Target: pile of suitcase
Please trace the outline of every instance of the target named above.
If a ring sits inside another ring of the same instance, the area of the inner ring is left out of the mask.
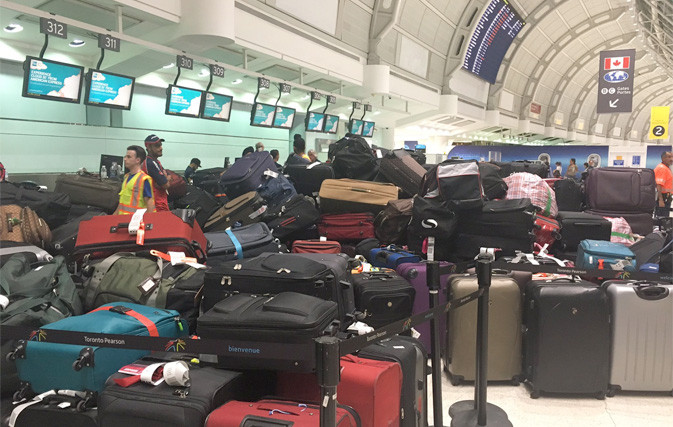
[[[482,247],[498,248],[497,257],[515,262],[551,263],[627,270],[664,268],[670,253],[670,223],[630,246],[614,242],[613,222],[584,211],[583,187],[571,180],[544,182],[545,171],[532,162],[493,163],[453,160],[424,167],[404,150],[394,150],[377,159],[363,138],[348,136],[330,146],[330,164],[290,165],[280,172],[267,152],[251,153],[223,171],[208,171],[171,197],[172,212],[145,213],[143,239],[131,231],[129,217],[109,215],[114,209],[109,192],[80,190],[107,183],[90,177],[60,178],[57,192],[45,192],[2,182],[0,208],[10,227],[1,227],[0,276],[1,325],[29,327],[39,332],[28,341],[3,340],[2,385],[3,409],[13,411],[13,425],[208,426],[268,425],[317,424],[320,400],[312,340],[324,335],[346,338],[368,328],[378,329],[429,309],[424,245],[433,237],[436,257],[444,267],[474,259]],[[599,284],[573,278],[548,278],[517,271],[492,276],[488,380],[529,381],[535,398],[541,392],[592,393],[600,397],[618,390],[673,390],[672,362],[673,287],[669,284],[614,281]],[[342,358],[338,391],[338,426],[426,426],[426,388],[430,334],[428,321],[415,328],[420,337],[394,336]],[[474,379],[476,306],[472,303],[439,321],[445,367],[454,383]],[[41,342],[52,330],[167,338],[166,353],[91,345],[82,346]],[[475,274],[441,275],[440,302],[465,296],[478,288]],[[186,339],[197,337],[252,344],[212,350],[216,356],[180,353]],[[613,204],[587,196],[588,207],[620,206],[626,213],[644,209],[644,202],[630,195]],[[292,354],[260,352],[253,344],[296,346]],[[602,168],[590,172],[586,188],[596,179],[602,180]],[[631,171],[631,178],[649,176],[646,169]],[[632,318],[645,319],[634,332]],[[664,325],[654,337],[650,325]],[[627,198],[640,207],[626,209]],[[654,381],[650,370],[662,370]]]

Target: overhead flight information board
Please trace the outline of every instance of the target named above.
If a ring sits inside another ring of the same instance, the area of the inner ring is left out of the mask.
[[[463,68],[469,71],[493,84],[495,83],[500,65],[507,51],[513,40],[521,30],[525,24],[521,17],[506,0],[491,0],[480,19],[469,43],[464,61]]]

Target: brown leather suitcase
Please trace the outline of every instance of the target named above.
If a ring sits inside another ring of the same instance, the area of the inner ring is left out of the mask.
[[[405,149],[397,149],[385,155],[380,164],[380,171],[388,180],[401,188],[406,193],[412,196],[418,193],[422,179],[426,171]]]
[[[260,221],[265,210],[264,202],[261,196],[255,191],[251,191],[240,196],[230,201],[213,213],[204,226],[204,231],[220,231],[225,230],[239,221],[242,225],[248,225]]]
[[[392,184],[381,183],[348,179],[337,179],[333,180],[326,180],[322,183],[319,194],[320,200],[320,206],[323,213],[365,213],[369,212],[376,214],[385,208],[389,200],[398,200],[398,190],[396,186]]]

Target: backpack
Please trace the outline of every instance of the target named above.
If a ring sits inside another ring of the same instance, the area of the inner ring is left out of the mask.
[[[465,210],[480,210],[483,206],[483,191],[478,162],[474,160],[447,160],[435,166],[425,174],[421,186],[420,196],[426,198],[438,198],[447,203],[449,209],[454,211]]]
[[[369,145],[364,138],[347,133],[345,137],[330,146],[328,155],[332,161],[332,165],[337,179],[342,178],[346,178],[369,181],[373,180],[378,171],[376,159]]]
[[[411,198],[398,200],[389,201],[385,209],[380,212],[376,217],[374,222],[375,234],[380,242],[387,245],[393,243],[404,243],[406,236],[406,230],[411,219],[413,203]]]

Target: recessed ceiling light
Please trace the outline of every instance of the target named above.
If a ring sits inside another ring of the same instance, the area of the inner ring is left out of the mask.
[[[85,43],[83,40],[77,39],[73,39],[69,44],[69,46],[74,48],[81,47],[85,45]]]
[[[232,84],[236,84],[234,85],[242,83],[242,79],[234,79],[236,80],[232,81]]]
[[[308,94],[306,95],[300,99],[303,99],[301,100],[309,99],[310,97]]]
[[[4,31],[10,33],[14,33],[19,32],[23,30],[23,28],[21,25],[17,24],[10,24],[5,27],[4,26]]]
[[[174,63],[170,63],[168,64],[163,66],[162,68],[164,69],[168,69],[174,67],[175,64]]]
[[[380,114],[380,111],[376,111],[375,113],[374,111],[374,115],[376,115]]]
[[[204,68],[204,69],[201,70],[198,75],[200,77],[204,77],[209,75],[210,73],[210,71],[209,70]]]

